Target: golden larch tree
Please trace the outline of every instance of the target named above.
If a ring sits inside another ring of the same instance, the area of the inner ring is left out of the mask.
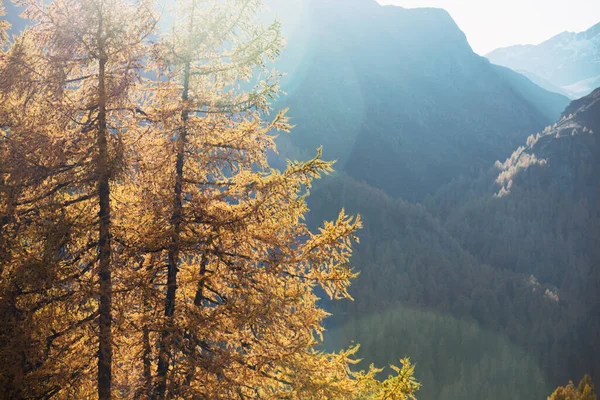
[[[146,310],[146,314],[131,315],[139,329],[137,342],[143,365],[139,374],[143,386],[135,391],[156,398],[343,398],[371,392],[412,393],[416,387],[407,364],[402,385],[379,387],[374,379],[375,370],[355,375],[349,368],[356,348],[335,355],[313,350],[320,344],[326,312],[317,306],[316,286],[333,298],[349,298],[347,288],[355,274],[349,266],[351,245],[361,221],[341,213],[335,221],[326,223],[317,234],[310,232],[303,220],[307,210],[305,201],[313,179],[331,171],[331,164],[318,156],[307,162],[290,162],[283,173],[269,168],[267,155],[275,149],[273,131],[288,131],[290,127],[283,111],[269,118],[269,102],[278,95],[278,75],[267,67],[282,50],[283,40],[279,22],[265,25],[260,21],[261,0],[206,1],[190,0],[176,3],[179,19],[153,50],[153,72],[143,88],[144,112],[151,124],[141,127],[131,149],[132,182],[128,189],[132,203],[124,205],[128,212],[118,214],[130,220],[118,225],[141,227],[138,232],[124,232],[123,242],[147,252],[139,264],[131,263],[144,287],[135,310]],[[157,320],[155,307],[163,298],[163,317]]]
[[[97,368],[85,367],[87,377],[96,373],[98,398],[105,399],[111,398],[113,326],[112,304],[113,294],[112,270],[117,258],[112,252],[111,186],[123,169],[121,137],[130,125],[138,125],[135,116],[136,101],[129,95],[140,69],[139,59],[145,54],[144,39],[153,32],[156,21],[150,5],[146,2],[99,0],[79,1],[59,0],[46,4],[32,0],[24,0],[19,4],[27,7],[24,14],[33,24],[10,51],[15,54],[7,61],[3,77],[8,86],[27,85],[41,81],[44,98],[24,97],[17,86],[7,92],[17,107],[25,108],[26,117],[21,126],[9,126],[9,142],[14,142],[17,128],[22,128],[23,138],[31,131],[42,132],[43,138],[30,144],[41,146],[43,139],[55,146],[60,145],[69,151],[39,148],[43,156],[65,158],[48,169],[48,176],[36,178],[39,183],[49,186],[47,194],[27,201],[37,210],[43,201],[62,197],[59,211],[67,220],[63,224],[69,231],[52,256],[60,264],[55,271],[62,272],[65,263],[74,270],[70,275],[60,278],[49,290],[66,290],[84,296],[78,304],[69,299],[70,305],[79,304],[95,311],[59,331],[51,327],[47,340],[52,348],[55,340],[76,328],[87,331],[76,335],[90,347],[98,349],[91,358],[97,358]],[[63,382],[54,386],[57,393],[68,389]],[[26,154],[33,157],[38,153],[30,147]],[[31,251],[31,241],[20,244]],[[48,386],[47,380],[42,380],[36,386]],[[85,279],[85,289],[75,286]],[[81,361],[89,351],[79,355]],[[88,386],[80,384],[75,391]],[[64,392],[63,397],[74,396]],[[27,124],[34,126],[28,131]],[[39,192],[41,185],[34,189]]]
[[[15,398],[173,398],[412,399],[418,387],[408,360],[384,383],[374,379],[378,369],[354,373],[356,347],[333,354],[317,350],[322,343],[323,323],[328,313],[318,306],[317,287],[333,299],[349,298],[348,287],[356,274],[348,264],[361,218],[341,214],[312,233],[305,222],[306,202],[313,180],[332,171],[332,163],[321,160],[320,149],[311,161],[289,162],[284,172],[269,168],[268,155],[276,151],[274,132],[291,130],[284,111],[270,115],[270,103],[278,94],[278,74],[268,67],[283,48],[280,23],[262,24],[261,0],[184,0],[175,5],[179,18],[170,31],[150,45],[149,40],[157,21],[149,3],[124,0],[57,0],[47,5],[26,0],[32,25],[1,55],[0,68],[1,165],[0,170],[0,294],[1,384]]]

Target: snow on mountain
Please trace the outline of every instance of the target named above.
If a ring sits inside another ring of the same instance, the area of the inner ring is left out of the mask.
[[[561,93],[573,98],[583,97],[597,87],[600,81],[600,22],[586,31],[578,33],[564,32],[538,45],[521,45],[502,48],[493,51],[486,56],[492,62],[524,73],[533,80],[548,90]]]

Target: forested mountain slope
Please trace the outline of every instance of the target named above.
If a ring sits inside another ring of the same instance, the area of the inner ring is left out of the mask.
[[[446,223],[460,240],[464,244],[482,259],[496,266],[526,273],[532,273],[546,281],[558,286],[573,278],[572,264],[577,257],[587,264],[600,261],[588,253],[597,246],[595,231],[598,226],[597,218],[600,184],[600,148],[596,132],[600,131],[600,89],[586,97],[571,103],[558,123],[547,128],[543,132],[533,135],[504,162],[496,162],[495,185],[490,185],[489,174],[478,182],[458,181],[442,189],[428,204]],[[485,216],[488,224],[474,223],[473,218]]]
[[[316,221],[335,215],[336,207],[346,207],[346,211],[361,214],[365,226],[359,233],[360,243],[356,249],[351,263],[361,273],[349,291],[356,301],[324,304],[334,313],[329,322],[330,333],[325,342],[332,348],[347,345],[352,338],[363,345],[360,355],[365,358],[364,366],[371,362],[389,363],[399,354],[409,356],[419,367],[416,377],[424,383],[419,399],[511,398],[522,399],[539,398],[552,390],[553,385],[548,383],[545,372],[534,353],[527,351],[529,345],[540,342],[547,343],[540,335],[547,327],[548,321],[560,323],[558,305],[544,294],[550,287],[533,283],[528,275],[494,268],[481,262],[471,255],[425,207],[392,198],[380,190],[346,176],[326,179],[309,198],[310,219]],[[526,376],[532,385],[528,387],[520,377]]]
[[[475,181],[461,180],[447,186],[428,202],[428,208],[438,215],[446,228],[479,262],[486,263],[497,269],[531,276],[534,283],[552,287],[545,295],[554,300],[558,308],[559,322],[546,321],[546,327],[539,334],[548,341],[536,343],[538,353],[546,352],[550,357],[560,357],[563,361],[545,364],[552,378],[572,379],[578,374],[591,373],[596,380],[600,374],[600,366],[598,362],[600,329],[600,300],[597,289],[600,284],[600,153],[600,145],[597,134],[600,130],[600,88],[590,95],[571,103],[558,123],[531,137],[505,161],[497,163],[497,168]],[[535,312],[535,319],[544,318]]]
[[[532,275],[532,270],[500,267],[480,257],[477,248],[470,248],[449,222],[468,194],[474,198],[496,201],[495,176],[485,173],[496,161],[505,159],[533,133],[556,121],[569,102],[565,97],[547,92],[523,76],[474,54],[464,35],[445,11],[436,9],[408,9],[380,6],[371,0],[353,0],[351,8],[341,1],[291,1],[281,14],[292,13],[297,24],[290,29],[288,46],[279,68],[291,74],[282,80],[286,94],[277,105],[289,107],[295,130],[278,141],[281,158],[308,158],[321,143],[326,157],[338,159],[338,175],[325,179],[310,195],[311,222],[334,218],[336,208],[345,207],[349,213],[360,213],[365,224],[352,263],[361,274],[350,291],[357,301],[324,305],[335,314],[329,322],[331,332],[327,346],[343,346],[351,336],[364,345],[365,362],[391,362],[398,354],[410,356],[424,368],[416,375],[424,384],[420,399],[509,398],[521,399],[542,398],[565,380],[578,360],[568,365],[560,361],[575,343],[568,339],[571,309],[554,300],[557,285]],[[451,198],[437,199],[437,194],[463,184],[470,189]],[[474,230],[491,223],[486,215],[479,215]],[[457,338],[470,338],[475,344],[456,345]],[[447,335],[446,344],[438,344],[444,331]],[[529,377],[531,386],[514,377]],[[413,334],[399,336],[409,325]],[[413,203],[426,201],[427,207]]]
[[[283,54],[279,69],[291,74],[281,82],[287,94],[280,100],[279,106],[289,106],[291,119],[297,126],[292,135],[280,140],[282,156],[306,158],[319,145],[323,144],[325,157],[339,160],[337,168],[360,180],[364,180],[394,196],[418,201],[455,177],[489,165],[490,160],[504,158],[531,133],[556,120],[568,101],[565,97],[547,92],[516,73],[498,68],[472,51],[464,35],[446,11],[439,9],[406,9],[390,6],[382,7],[372,0],[353,0],[351,6],[340,0],[295,0],[288,3],[273,2],[272,8],[281,14],[283,22],[288,26],[288,47]]]
[[[424,384],[418,394],[418,399],[436,399],[453,400],[476,399],[495,400],[518,399],[544,399],[552,389],[536,359],[524,349],[514,345],[505,336],[483,328],[476,322],[421,308],[413,308],[398,304],[394,309],[366,315],[361,318],[349,318],[342,327],[332,329],[327,333],[326,341],[347,345],[358,339],[362,345],[358,354],[382,365],[393,361],[392,352],[397,351],[412,355],[412,360],[418,365],[417,376]]]
[[[363,344],[365,362],[391,362],[396,354],[406,354],[423,367],[417,373],[424,384],[422,399],[506,398],[525,399],[542,398],[561,382],[589,373],[597,380],[600,327],[600,299],[596,291],[600,284],[600,209],[599,204],[600,150],[596,132],[600,132],[600,95],[600,90],[572,103],[558,123],[529,138],[505,161],[471,179],[461,178],[443,187],[422,206],[391,197],[381,190],[342,174],[325,180],[314,192],[309,201],[313,221],[332,217],[339,206],[361,215],[365,223],[352,263],[361,274],[350,292],[358,301],[326,305],[335,315],[330,322],[330,346],[344,345],[351,337]],[[529,386],[517,377],[528,377]],[[459,338],[470,338],[468,343],[460,342]]]

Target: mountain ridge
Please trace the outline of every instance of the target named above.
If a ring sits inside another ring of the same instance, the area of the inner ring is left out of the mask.
[[[293,4],[299,12],[291,13],[299,29],[291,33],[288,48],[283,54],[279,70],[295,72],[282,80],[282,88],[288,94],[277,103],[277,107],[290,109],[289,115],[296,127],[291,135],[281,138],[278,144],[283,158],[307,158],[322,144],[325,158],[338,160],[337,168],[360,180],[366,180],[394,196],[419,201],[442,185],[459,176],[490,165],[494,160],[505,157],[531,133],[553,122],[568,103],[568,99],[538,88],[527,79],[515,73],[501,70],[473,52],[463,32],[445,10],[432,8],[408,9],[392,6],[381,6],[368,0],[358,0],[362,6],[344,8],[340,14],[334,12],[341,3],[337,0],[321,3],[295,0]],[[392,180],[376,176],[383,170]],[[473,161],[469,166],[460,161],[462,157]]]
[[[555,91],[559,88],[561,94],[565,94],[573,99],[585,96],[600,84],[600,22],[581,32],[562,32],[537,45],[516,45],[497,49],[485,55],[491,62],[520,71],[525,71],[533,77],[537,82],[548,90]]]

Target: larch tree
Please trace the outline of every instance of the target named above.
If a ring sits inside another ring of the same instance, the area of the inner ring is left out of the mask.
[[[341,211],[336,221],[326,222],[316,234],[305,225],[306,202],[313,180],[332,171],[332,163],[321,160],[320,149],[312,161],[290,162],[284,172],[269,168],[268,153],[276,151],[273,132],[291,129],[284,112],[271,113],[269,102],[278,95],[278,74],[267,67],[284,45],[279,23],[261,24],[261,0],[184,0],[176,5],[180,18],[171,31],[151,46],[147,41],[157,23],[149,3],[126,0],[59,0],[46,4],[23,0],[32,24],[0,58],[0,225],[0,388],[12,398],[181,398],[412,399],[418,387],[408,360],[384,383],[374,379],[378,369],[352,371],[358,346],[333,354],[319,351],[327,312],[318,306],[317,287],[333,299],[350,298],[347,287],[356,274],[349,265],[352,244],[362,221]]]
[[[172,85],[165,87],[167,96],[159,99],[178,105],[175,117],[167,117],[163,129],[174,133],[174,151],[170,169],[175,173],[166,187],[173,187],[170,203],[169,246],[167,257],[167,281],[165,299],[165,323],[159,346],[156,398],[164,398],[166,389],[166,378],[170,356],[177,289],[177,278],[182,251],[190,247],[183,244],[182,233],[189,231],[190,219],[184,211],[184,197],[198,191],[196,182],[227,179],[226,169],[233,173],[250,168],[260,160],[256,157],[269,146],[268,139],[261,130],[259,117],[255,111],[266,111],[266,98],[275,94],[276,88],[273,75],[260,82],[260,89],[247,93],[238,86],[251,78],[255,68],[264,67],[265,60],[276,56],[281,49],[282,41],[278,23],[263,28],[253,20],[261,3],[257,1],[208,1],[192,0],[177,3],[180,20],[174,26],[173,32],[162,44],[157,62],[167,79]],[[199,287],[194,306],[201,307],[203,288]],[[200,214],[194,224],[201,226],[206,224]],[[241,117],[239,121],[231,123],[235,115]],[[192,242],[196,255],[199,248]],[[248,121],[249,117],[255,120],[253,125]],[[207,113],[214,114],[212,118],[207,117]]]
[[[48,372],[49,376],[34,385],[52,388],[52,393],[66,398],[83,396],[82,391],[87,387],[89,397],[94,390],[101,399],[111,398],[112,362],[112,310],[113,292],[112,271],[116,256],[112,254],[111,185],[122,172],[122,135],[138,123],[135,117],[136,101],[130,97],[130,89],[138,77],[141,56],[145,55],[145,40],[153,31],[156,21],[150,5],[146,2],[99,0],[95,1],[59,0],[47,4],[26,0],[19,3],[27,7],[25,14],[33,23],[21,39],[12,46],[2,77],[14,110],[7,110],[13,120],[5,131],[8,144],[34,132],[40,132],[40,138],[29,143],[30,148],[24,148],[26,156],[46,158],[53,166],[39,165],[39,160],[34,160],[36,185],[32,198],[14,204],[29,204],[37,219],[45,201],[60,201],[51,205],[64,220],[60,225],[65,235],[51,235],[63,239],[47,257],[57,263],[56,269],[42,265],[44,272],[53,271],[58,275],[54,281],[46,280],[44,292],[65,291],[63,295],[53,295],[43,303],[51,308],[62,300],[67,308],[80,306],[87,311],[87,315],[60,328],[50,327],[46,339],[48,354],[69,333],[72,341],[67,345],[81,364],[81,373],[75,375],[86,382],[76,386],[68,379],[50,384],[56,374]],[[27,238],[15,247],[38,258],[47,249],[34,249],[34,239]],[[28,97],[17,85],[30,87],[36,83],[39,87]],[[75,343],[86,342],[85,348],[97,348],[95,352],[79,348]],[[47,243],[50,236],[37,236],[41,243]],[[97,385],[84,380],[95,374]],[[97,358],[97,368],[90,367],[90,361]],[[26,117],[21,119],[17,108],[23,109]],[[68,318],[50,322],[66,324]],[[5,180],[16,176],[7,173]],[[79,369],[67,364],[64,368]],[[45,185],[48,191],[39,193]]]
[[[336,221],[326,223],[317,235],[309,231],[303,220],[307,210],[305,200],[314,179],[331,171],[331,164],[318,156],[307,162],[290,162],[283,173],[269,168],[267,154],[275,149],[273,131],[291,129],[283,111],[268,118],[269,103],[278,93],[278,75],[267,67],[284,45],[278,21],[264,26],[260,20],[261,0],[200,1],[186,0],[175,5],[180,18],[153,50],[153,71],[141,96],[149,123],[139,128],[140,135],[131,146],[131,185],[125,185],[131,195],[122,226],[138,226],[138,232],[124,232],[120,241],[145,252],[138,263],[131,264],[141,288],[132,318],[138,328],[136,353],[142,356],[136,393],[154,398],[350,398],[385,392],[409,394],[417,388],[407,363],[401,385],[378,387],[374,378],[375,370],[354,374],[350,368],[356,348],[336,354],[317,352],[326,312],[317,306],[316,286],[333,298],[349,298],[347,288],[355,274],[349,266],[351,247],[361,219],[349,217],[342,211]],[[156,306],[162,302],[162,318],[157,319]]]
[[[596,400],[597,396],[594,390],[594,385],[589,375],[585,375],[576,388],[572,381],[567,385],[563,387],[558,387],[548,399],[549,400]]]
[[[0,296],[1,392],[12,398],[28,398],[51,397],[62,391],[69,392],[69,386],[85,380],[88,375],[85,348],[89,343],[82,333],[95,316],[89,305],[89,293],[87,289],[84,249],[86,245],[76,245],[70,240],[81,226],[69,207],[85,202],[87,196],[66,190],[83,183],[86,145],[81,141],[73,141],[69,133],[61,130],[70,119],[55,106],[61,89],[46,75],[48,64],[36,51],[35,36],[30,30],[15,39],[8,51],[1,54],[0,65],[0,156],[2,162],[0,169]]]

